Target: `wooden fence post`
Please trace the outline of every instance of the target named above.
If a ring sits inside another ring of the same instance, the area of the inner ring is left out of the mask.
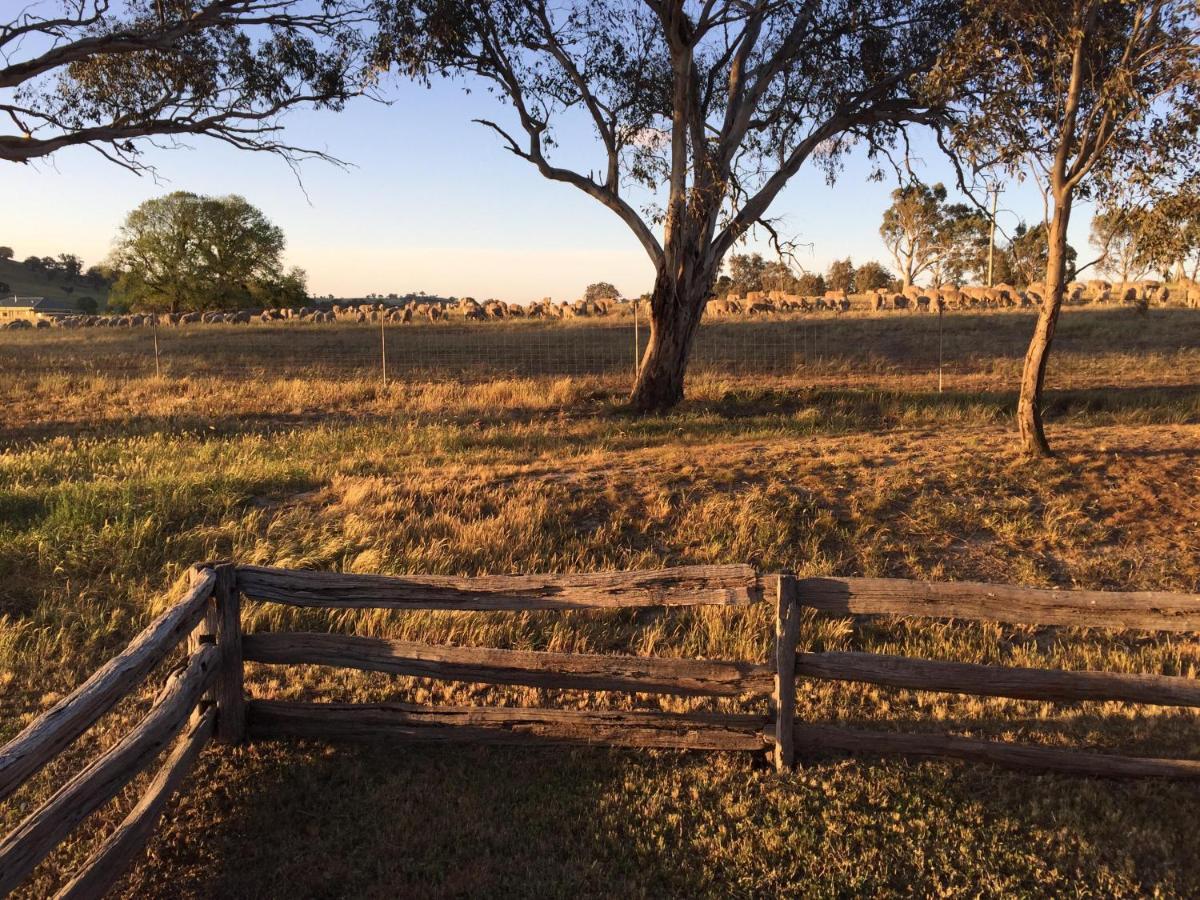
[[[776,576],[776,616],[775,639],[776,672],[773,701],[775,716],[775,769],[780,772],[790,770],[794,763],[795,674],[796,662],[796,653],[799,631],[799,609],[796,596],[796,579],[791,573],[782,573]]]
[[[205,604],[203,617],[199,620],[187,637],[186,651],[189,659],[202,649],[203,644],[216,644],[219,625],[219,610],[217,598],[219,587],[219,575],[211,594]],[[217,704],[216,680],[203,694],[200,702],[190,716],[190,726],[196,726],[207,708]],[[216,568],[208,563],[193,567],[196,569],[207,568]]]
[[[215,565],[217,580],[214,590],[216,609],[215,633],[220,656],[214,689],[218,710],[215,738],[224,743],[237,743],[243,741],[245,729],[244,670],[240,613],[240,593],[235,566],[230,562]]]

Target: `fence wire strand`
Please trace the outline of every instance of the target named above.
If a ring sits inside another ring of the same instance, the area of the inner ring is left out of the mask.
[[[463,322],[410,324],[370,322],[313,323],[293,321],[160,327],[28,330],[0,335],[0,371],[15,374],[92,374],[120,379],[156,376],[171,379],[212,376],[235,378],[337,378],[399,382],[581,376],[619,376],[632,380],[651,337],[646,323],[630,317],[612,320]],[[953,389],[956,378],[970,374],[1017,374],[1033,323],[1032,315],[1013,313],[894,314],[796,316],[755,319],[706,319],[699,329],[690,360],[689,373],[739,376],[783,375],[887,381],[888,376],[929,376],[929,389]],[[1137,330],[1108,324],[1074,327],[1066,316],[1054,349],[1058,357],[1112,351],[1126,354],[1181,353],[1182,366],[1194,369],[1200,338],[1200,315]]]

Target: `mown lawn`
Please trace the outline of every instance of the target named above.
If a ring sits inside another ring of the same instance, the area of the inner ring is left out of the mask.
[[[1014,450],[1010,365],[986,358],[940,396],[918,375],[699,377],[679,413],[640,421],[623,412],[620,380],[575,378],[380,385],[367,381],[308,382],[289,378],[119,379],[111,374],[31,372],[3,388],[0,415],[0,739],[6,739],[115,652],[167,601],[170,586],[191,561],[227,557],[246,562],[359,571],[458,573],[583,570],[745,560],[766,571],[980,580],[1072,587],[1200,591],[1200,369],[1183,318],[1155,350],[1068,355],[1052,373],[1050,438],[1063,452],[1053,462],[1027,463]],[[811,756],[793,776],[777,777],[759,756],[561,749],[273,744],[209,750],[146,858],[121,885],[122,896],[273,897],[520,895],[968,895],[1193,896],[1200,891],[1200,852],[1193,826],[1200,785],[1028,776],[960,764]],[[337,629],[446,643],[766,660],[768,609],[556,614],[327,613],[251,604],[248,629]],[[991,736],[1148,755],[1200,757],[1199,724],[1193,712],[1113,703],[1046,704],[803,681],[798,688],[802,717],[873,727]],[[1190,637],[907,621],[858,622],[822,617],[804,621],[803,647],[869,649],[964,661],[1196,675],[1200,645]],[[748,708],[742,703],[464,685],[323,670],[250,668],[252,696],[662,708]],[[0,824],[10,828],[87,755],[111,743],[146,704],[149,690],[105,718],[97,734],[3,807]],[[134,802],[131,789],[40,867],[25,894],[48,895]]]

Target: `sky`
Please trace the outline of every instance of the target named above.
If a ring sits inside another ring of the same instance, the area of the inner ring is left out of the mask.
[[[0,245],[12,245],[18,258],[76,253],[90,266],[106,257],[121,221],[141,201],[175,190],[245,196],[286,232],[286,262],[306,269],[313,295],[356,296],[414,292],[526,302],[543,297],[574,300],[590,282],[611,281],[626,296],[650,290],[654,272],[640,244],[614,214],[573,187],[544,180],[529,164],[506,151],[495,134],[470,120],[481,116],[503,120],[505,109],[483,91],[464,92],[459,84],[443,82],[428,88],[409,83],[392,85],[387,104],[362,99],[341,112],[297,111],[286,117],[287,139],[294,144],[324,151],[350,164],[344,169],[317,160],[304,163],[298,176],[277,156],[243,152],[201,137],[175,148],[148,148],[145,159],[157,168],[157,178],[128,172],[86,148],[71,148],[35,165],[0,164]],[[896,180],[869,181],[870,163],[861,152],[852,155],[832,188],[815,166],[804,168],[771,207],[783,233],[805,243],[795,258],[805,269],[823,272],[834,258],[890,262],[877,230]],[[1000,228],[1042,220],[1042,200],[1032,185],[1011,184],[1001,198]],[[568,122],[561,132],[563,158],[587,168],[601,169],[599,149],[581,123]],[[953,171],[927,136],[914,135],[915,171],[924,181],[953,184]],[[1089,210],[1077,211],[1070,239],[1086,259]],[[770,252],[762,235],[740,249]]]

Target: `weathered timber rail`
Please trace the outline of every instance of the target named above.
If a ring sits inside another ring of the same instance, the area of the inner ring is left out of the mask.
[[[705,751],[769,751],[780,771],[794,766],[796,753],[855,753],[950,758],[1027,770],[1089,776],[1199,778],[1200,761],[1134,757],[938,734],[863,730],[797,719],[797,677],[869,683],[894,688],[1060,702],[1106,700],[1200,709],[1200,680],[1177,676],[995,666],[860,652],[809,652],[798,647],[803,610],[838,616],[903,616],[1182,633],[1200,631],[1200,596],[1157,592],[1058,591],[1001,585],[858,578],[796,578],[788,573],[761,577],[751,566],[685,566],[651,571],[477,577],[360,575],[219,564],[194,566],[186,594],[151,623],[126,649],[28,726],[0,751],[0,801],[14,793],[131,692],[186,640],[185,656],[137,726],[30,813],[0,844],[0,895],[18,886],[53,849],[169,747],[167,757],[141,799],[56,896],[101,897],[145,848],[169,799],[179,790],[209,742],[301,738],[330,740],[383,739],[417,743],[570,744]],[[771,663],[446,646],[336,633],[242,633],[241,598],[253,601],[335,609],[503,611],[742,606],[768,601],[776,609]],[[762,712],[717,713],[324,702],[247,701],[243,685],[245,662],[263,665],[314,665],[452,681],[559,689],[734,698],[764,708]]]

